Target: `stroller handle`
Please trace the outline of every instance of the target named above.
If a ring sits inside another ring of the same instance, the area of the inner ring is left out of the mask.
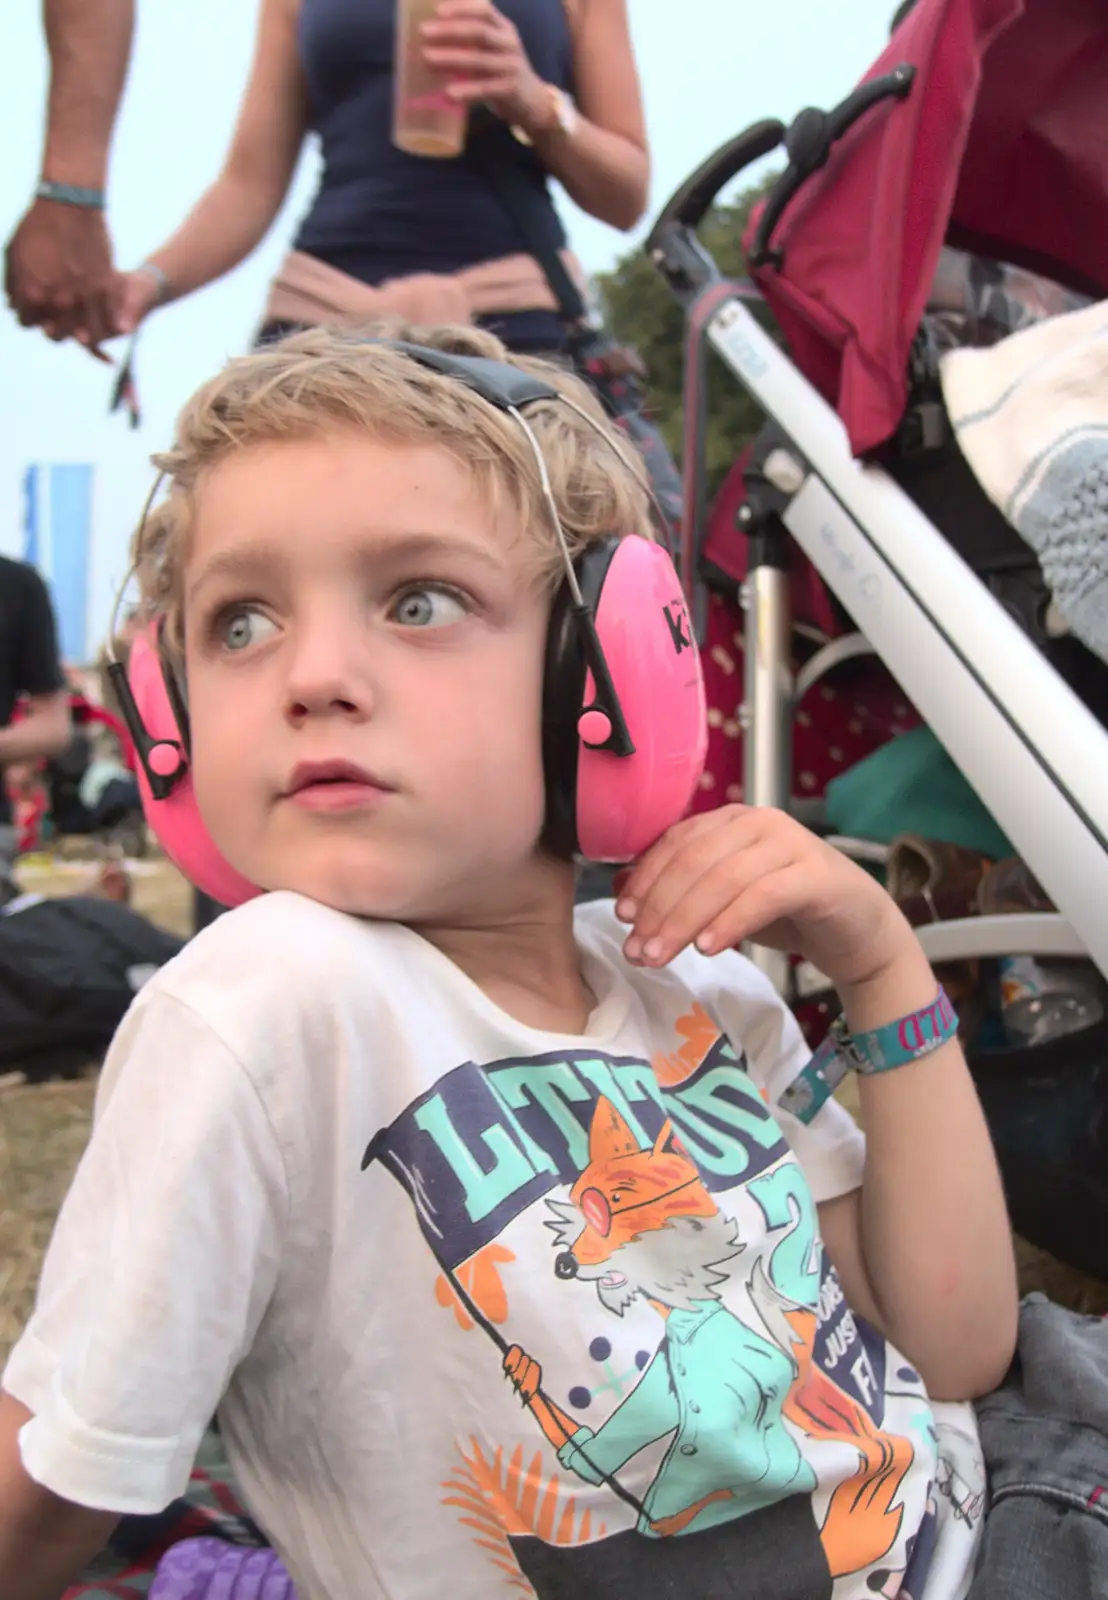
[[[750,266],[755,269],[769,265],[780,268],[784,253],[771,245],[772,236],[784,213],[806,180],[825,165],[833,147],[866,112],[888,99],[904,100],[910,93],[917,69],[910,64],[903,63],[889,73],[864,83],[830,113],[809,107],[799,113],[783,138],[790,162],[771,190],[757,224],[749,259]]]
[[[664,206],[645,243],[646,254],[680,300],[694,296],[720,275],[713,260],[694,233],[723,186],[748,166],[777,150],[786,135],[785,125],[778,120],[766,120],[753,125],[714,152],[679,187]]]
[[[646,248],[649,253],[663,233],[667,233],[675,226],[695,230],[703,219],[721,189],[748,166],[770,154],[779,147],[786,135],[785,124],[775,119],[768,119],[753,125],[716,150],[677,189],[663,208],[647,241]]]

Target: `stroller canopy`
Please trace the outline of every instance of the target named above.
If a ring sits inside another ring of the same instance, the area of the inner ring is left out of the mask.
[[[886,100],[864,116],[831,151],[827,164],[803,184],[773,235],[783,260],[753,271],[801,369],[841,414],[856,456],[875,450],[893,434],[906,407],[909,357],[944,243],[1033,271],[1098,299],[1108,294],[1108,18],[1104,0],[918,0],[864,80],[883,76],[905,62],[917,69],[911,92],[904,100]]]

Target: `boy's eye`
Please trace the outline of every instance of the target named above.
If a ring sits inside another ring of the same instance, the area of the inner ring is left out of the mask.
[[[238,652],[258,642],[274,629],[274,624],[257,608],[239,606],[226,611],[218,621],[217,630],[220,643],[227,651]]]
[[[394,603],[393,616],[402,626],[419,628],[440,627],[459,621],[467,615],[467,607],[460,594],[449,588],[426,584],[406,590]]]

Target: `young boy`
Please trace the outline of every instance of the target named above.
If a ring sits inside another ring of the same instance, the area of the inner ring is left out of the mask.
[[[231,866],[267,892],[214,924],[141,991],[103,1068],[95,1131],[59,1219],[32,1320],[6,1368],[0,1423],[0,1594],[7,1600],[55,1598],[126,1512],[154,1513],[185,1488],[199,1438],[215,1409],[245,1501],[288,1565],[301,1600],[488,1600],[495,1596],[952,1596],[964,1593],[981,1516],[983,1467],[969,1400],[999,1382],[1013,1355],[1017,1310],[1010,1236],[987,1133],[957,1041],[860,1083],[867,1142],[833,1100],[806,1123],[777,1105],[810,1059],[790,1014],[734,945],[753,936],[810,958],[836,983],[854,1036],[934,1008],[937,985],[912,931],[869,876],[785,816],[732,806],[676,825],[630,870],[619,900],[573,909],[573,865],[545,851],[541,712],[546,620],[563,570],[533,461],[516,421],[396,350],[316,330],[232,364],[187,406],[169,455],[170,513],[136,556],[147,607],[166,612],[187,681],[194,785],[206,827]],[[648,507],[626,462],[565,404],[529,410],[571,547],[602,535],[649,536]],[[423,342],[503,358],[491,336],[453,330]],[[575,379],[542,367],[550,382],[599,415]]]

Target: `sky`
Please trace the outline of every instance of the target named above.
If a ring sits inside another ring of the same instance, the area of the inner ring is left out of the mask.
[[[233,273],[188,300],[155,314],[143,332],[137,366],[144,424],[133,432],[122,414],[106,415],[113,374],[73,345],[53,346],[40,333],[21,329],[5,306],[0,306],[0,553],[22,553],[22,478],[28,463],[91,462],[95,466],[89,611],[92,636],[106,627],[112,595],[124,573],[127,543],[150,482],[149,456],[170,442],[175,414],[193,389],[248,343],[257,324],[267,283],[312,196],[319,160],[309,145],[284,209],[263,245]],[[627,0],[643,89],[654,167],[646,221],[630,236],[616,232],[559,198],[573,245],[589,271],[602,271],[641,240],[667,196],[705,156],[748,124],[770,115],[787,120],[806,105],[830,106],[842,98],[883,47],[895,0]],[[108,217],[120,267],[134,266],[171,232],[220,167],[248,71],[258,0],[138,0],[138,34],[112,156]],[[10,236],[37,181],[48,69],[38,0],[7,0],[0,68],[0,237]]]

